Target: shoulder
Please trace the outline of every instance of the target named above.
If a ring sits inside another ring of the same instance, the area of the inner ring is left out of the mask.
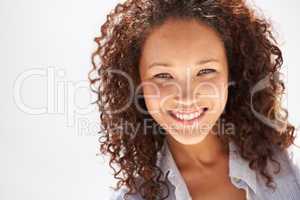
[[[115,190],[111,190],[110,197],[109,195],[109,200],[123,200],[124,198],[125,193],[129,190],[128,189],[124,187],[119,188],[121,189]]]
[[[125,198],[125,194],[129,191],[127,187],[122,186],[120,189],[116,190],[112,190],[109,197],[109,200],[124,200]],[[127,200],[142,200],[142,198],[137,194],[133,195],[126,195],[128,196]]]
[[[280,163],[281,167],[281,171],[280,175],[276,176],[280,181],[284,181],[285,185],[288,181],[288,183],[294,182],[298,185],[298,189],[300,189],[300,146],[296,143],[292,144],[287,148],[279,153],[277,158]]]
[[[292,145],[288,147],[286,151],[288,160],[289,163],[291,168],[299,182],[300,182],[300,146],[297,144],[292,144]]]

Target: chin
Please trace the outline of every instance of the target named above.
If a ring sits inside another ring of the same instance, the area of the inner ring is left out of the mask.
[[[173,132],[175,133],[169,133],[170,137],[171,137],[177,142],[186,145],[192,145],[200,143],[205,139],[208,134],[209,133],[205,133],[199,134],[201,133],[195,133],[195,132],[192,134],[186,134],[178,132]]]

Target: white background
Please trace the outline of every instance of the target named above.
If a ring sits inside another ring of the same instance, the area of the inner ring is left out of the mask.
[[[25,1],[17,0],[0,0],[0,69],[1,81],[0,88],[1,94],[0,103],[0,200],[7,200],[54,200],[58,199],[85,200],[107,199],[109,192],[109,187],[114,182],[106,160],[99,156],[95,156],[98,152],[98,114],[96,108],[89,104],[93,99],[89,92],[87,74],[91,67],[90,56],[96,45],[92,38],[99,35],[100,26],[106,19],[106,15],[116,4],[118,0],[91,0],[87,1],[55,0],[47,1],[29,0]],[[300,6],[299,1],[274,1],[258,0],[254,2],[273,22],[283,51],[284,61],[284,71],[286,75],[287,87],[286,104],[288,108],[290,121],[298,127],[300,123],[300,108],[297,104],[300,100],[298,87],[299,81],[299,45],[300,45],[298,20],[300,16],[299,10]]]

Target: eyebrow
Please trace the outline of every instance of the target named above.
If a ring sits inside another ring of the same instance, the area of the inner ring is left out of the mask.
[[[210,58],[211,59],[207,59],[201,60],[197,62],[196,62],[194,66],[200,65],[212,62],[219,62],[219,60],[218,59]],[[155,62],[151,64],[148,66],[148,70],[149,69],[155,66],[171,67],[171,64],[167,63],[157,62]]]

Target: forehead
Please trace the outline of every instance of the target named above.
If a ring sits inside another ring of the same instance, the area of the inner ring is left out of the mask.
[[[163,61],[178,62],[178,64],[185,62],[181,64],[186,64],[190,61],[191,63],[198,59],[216,58],[220,60],[225,59],[225,52],[222,40],[219,35],[214,29],[207,25],[201,22],[194,20],[179,20],[169,19],[162,25],[152,30],[151,34],[147,38],[143,47],[142,52],[141,62],[146,64],[147,63],[155,61]]]

